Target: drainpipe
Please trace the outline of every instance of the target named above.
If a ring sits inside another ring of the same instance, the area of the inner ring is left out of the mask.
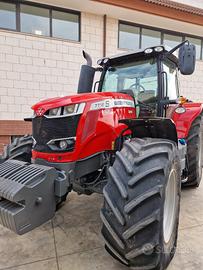
[[[107,43],[106,45],[107,41],[107,32],[106,34],[107,28],[107,17],[106,13],[103,17],[103,57],[106,57],[106,49]]]

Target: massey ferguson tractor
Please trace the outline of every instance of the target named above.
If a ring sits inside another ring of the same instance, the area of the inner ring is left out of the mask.
[[[41,101],[32,107],[34,112],[32,117],[24,120],[32,121],[32,135],[19,138],[5,148],[0,165],[0,224],[21,235],[27,233],[54,217],[55,212],[72,190],[80,194],[103,193],[104,201],[101,211],[102,229],[106,250],[116,259],[126,266],[141,270],[165,270],[173,257],[176,249],[179,217],[181,186],[197,187],[200,183],[202,167],[201,158],[201,134],[202,104],[194,103],[179,95],[178,72],[184,75],[193,74],[195,67],[195,46],[186,41],[169,51],[163,46],[152,47],[141,51],[133,52],[99,60],[96,68],[92,67],[91,57],[83,51],[87,64],[82,66],[78,88],[78,94]],[[101,72],[100,81],[94,82],[95,72]],[[179,48],[178,57],[174,54]]]

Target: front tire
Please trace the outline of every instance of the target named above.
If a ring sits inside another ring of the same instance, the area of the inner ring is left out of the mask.
[[[180,164],[178,156],[177,148],[173,142],[162,139],[156,139],[147,138],[143,139],[134,139],[130,142],[125,142],[121,152],[117,152],[115,161],[112,167],[109,168],[109,180],[104,189],[104,205],[101,211],[101,218],[103,222],[102,232],[105,242],[106,250],[115,258],[125,265],[141,270],[147,270],[151,269],[162,270],[166,268],[172,259],[176,249],[178,228],[181,186],[181,175]]]
[[[6,146],[3,152],[3,154],[0,158],[0,163],[1,163],[9,159],[13,159],[27,162],[31,163],[32,149],[33,143],[33,139],[31,135],[27,135],[17,138],[11,143]]]

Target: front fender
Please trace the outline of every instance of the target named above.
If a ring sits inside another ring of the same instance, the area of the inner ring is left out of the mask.
[[[171,116],[171,117],[174,122],[176,126],[178,137],[179,138],[185,138],[187,137],[191,126],[193,122],[202,112],[203,108],[203,104],[201,103],[186,103],[182,106],[187,110],[184,113],[180,114],[176,113],[175,110],[173,112]]]

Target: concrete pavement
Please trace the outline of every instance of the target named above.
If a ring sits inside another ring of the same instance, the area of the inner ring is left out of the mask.
[[[91,196],[79,196],[75,193],[71,193],[65,206],[58,211],[54,219],[41,227],[23,236],[18,236],[6,229],[0,226],[0,270],[10,269],[11,270],[85,270],[125,270],[129,269],[118,263],[108,255],[103,247],[103,241],[100,233],[101,225],[99,213],[102,203],[102,196],[95,194]],[[197,189],[182,190],[181,212],[179,234],[178,249],[174,259],[168,270],[177,270],[181,269],[188,270],[203,270],[203,251],[202,247],[203,239],[203,184]]]

